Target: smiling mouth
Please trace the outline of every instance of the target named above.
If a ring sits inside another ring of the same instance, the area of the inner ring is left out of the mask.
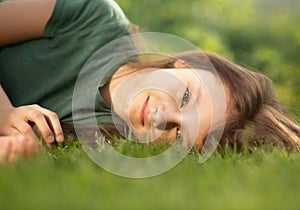
[[[147,114],[148,103],[149,101],[150,96],[148,96],[144,103],[143,104],[143,105],[141,109],[140,116],[141,122],[143,126],[145,125],[145,121]]]

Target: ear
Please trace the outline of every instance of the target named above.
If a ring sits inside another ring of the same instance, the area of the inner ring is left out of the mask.
[[[175,61],[174,64],[174,68],[190,68],[185,64],[186,63],[182,60],[179,59]]]

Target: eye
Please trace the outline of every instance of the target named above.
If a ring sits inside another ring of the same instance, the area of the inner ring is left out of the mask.
[[[180,107],[181,108],[187,103],[190,97],[190,92],[189,88],[186,88],[186,89],[183,96],[182,101],[182,103]]]

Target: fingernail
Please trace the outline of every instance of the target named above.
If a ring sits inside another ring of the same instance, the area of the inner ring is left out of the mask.
[[[57,139],[58,142],[62,142],[64,140],[64,136],[63,135],[59,135],[57,138]]]
[[[49,136],[46,140],[46,142],[51,143],[54,141],[54,137],[53,136]]]

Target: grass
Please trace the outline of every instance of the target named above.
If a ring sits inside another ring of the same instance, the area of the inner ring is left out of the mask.
[[[38,209],[158,209],[239,209],[256,209],[299,209],[300,205],[299,195],[300,191],[300,153],[288,153],[280,148],[269,151],[259,149],[250,154],[238,154],[227,149],[223,155],[216,153],[203,164],[198,164],[198,157],[195,152],[188,155],[183,161],[170,171],[155,177],[143,179],[132,179],[116,176],[100,168],[89,159],[81,148],[79,144],[75,142],[62,147],[53,148],[49,150],[43,148],[40,155],[33,159],[12,164],[0,164],[0,209],[6,210],[11,209],[33,210]],[[132,153],[139,153],[146,148],[135,147],[137,151],[126,149]],[[123,143],[117,146],[119,150],[128,145]]]

